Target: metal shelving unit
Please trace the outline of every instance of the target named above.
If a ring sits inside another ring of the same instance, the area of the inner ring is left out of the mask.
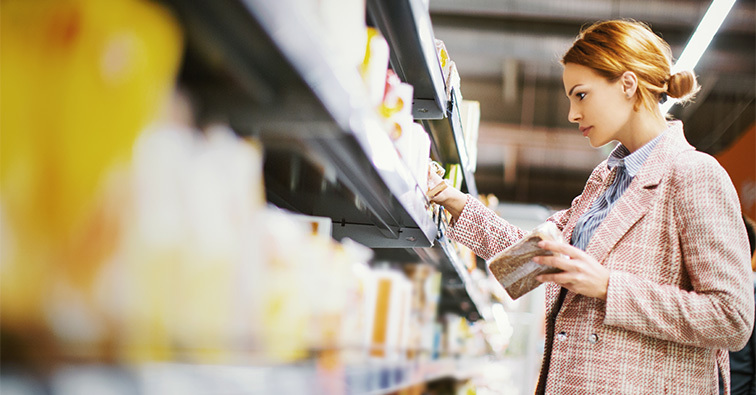
[[[441,119],[445,117],[445,108],[447,100],[443,76],[436,50],[429,12],[421,0],[367,0],[368,18],[381,32],[388,42],[391,49],[391,66],[401,80],[412,84],[414,88],[413,115],[415,119]]]
[[[369,247],[430,247],[436,235],[436,229],[426,209],[427,199],[408,169],[401,160],[366,99],[365,89],[356,70],[346,69],[330,57],[308,17],[287,1],[249,2],[222,0],[211,2],[166,0],[188,28],[190,54],[183,78],[190,90],[203,99],[204,117],[226,119],[238,133],[258,136],[266,147],[266,186],[269,191],[269,200],[278,205],[305,214],[333,218],[336,237],[347,236]],[[255,92],[260,85],[263,93]],[[224,86],[220,90],[209,86]]]
[[[366,362],[362,364],[345,366],[344,371],[328,376],[315,360],[291,365],[241,365],[237,366],[179,363],[152,363],[130,366],[115,366],[76,364],[64,365],[54,371],[45,393],[65,394],[80,393],[141,394],[146,395],[179,394],[188,395],[241,393],[251,395],[286,394],[328,395],[336,388],[342,389],[345,394],[365,394],[378,395],[392,393],[414,385],[449,378],[469,378],[487,359],[462,360],[445,358],[437,360],[421,362]],[[9,371],[2,376],[3,387],[14,393],[39,393],[39,384],[19,372]]]
[[[465,290],[453,294],[472,321],[491,313],[450,243],[440,232],[440,224],[428,209],[429,201],[398,154],[367,99],[358,71],[347,69],[329,56],[309,17],[289,0],[263,1],[241,0],[158,0],[171,8],[185,28],[187,50],[180,80],[195,102],[198,123],[227,122],[239,135],[260,137],[265,148],[265,183],[268,202],[304,214],[332,218],[334,238],[348,237],[371,248],[395,251],[415,251],[421,259],[431,260]],[[134,366],[88,366],[64,364],[52,377],[52,385],[74,385],[80,377],[104,378],[103,393],[121,384],[127,393],[208,393],[219,389],[251,393],[329,393],[316,361],[297,364],[256,366],[248,363],[240,366],[169,363]],[[401,0],[402,7],[390,10],[384,23],[399,17],[407,31],[395,31],[391,39],[398,43],[406,33],[412,44],[399,52],[392,44],[392,64],[403,69],[399,76],[415,85],[415,117],[419,119],[452,119],[459,126],[459,113],[450,116],[432,35],[429,15],[418,0]],[[474,362],[445,359],[435,361],[347,365],[343,376],[333,378],[351,393],[389,393],[415,384],[459,376],[475,367]],[[2,380],[27,380],[8,371]],[[379,2],[369,0],[371,11]],[[90,387],[85,391],[98,392]]]
[[[200,119],[223,119],[239,134],[260,137],[266,150],[265,179],[267,199],[280,207],[304,214],[332,218],[334,239],[348,237],[377,250],[414,251],[414,258],[434,262],[449,280],[448,294],[459,312],[473,321],[490,315],[490,309],[448,240],[441,236],[440,225],[429,212],[427,199],[408,169],[400,159],[374,112],[367,103],[365,89],[356,70],[347,69],[330,57],[310,17],[286,0],[269,1],[218,0],[213,2],[177,0],[162,0],[175,11],[188,33],[187,57],[181,81],[201,103]],[[457,103],[446,97],[428,13],[419,0],[393,0],[387,3],[368,0],[368,18],[380,25],[391,46],[392,66],[403,79],[415,86],[415,117],[425,119],[432,118],[435,132],[447,125],[444,139],[433,136],[437,148],[456,154],[441,160],[463,163],[467,193],[478,194],[467,161]],[[434,113],[436,104],[442,110]]]
[[[441,162],[446,163],[457,163],[461,165],[464,181],[463,186],[463,190],[476,197],[478,193],[473,172],[464,137],[459,107],[459,103],[456,100],[456,95],[452,94],[445,112],[445,118],[434,120],[422,120],[423,125],[430,134],[435,144],[435,153]]]
[[[421,0],[367,0],[368,17],[385,37],[391,48],[391,67],[402,80],[414,86],[413,116],[416,120],[420,120],[431,135],[437,159],[444,163],[457,163],[461,165],[464,177],[463,189],[473,195],[477,195],[477,189],[466,148],[456,95],[447,95],[446,87],[437,53],[428,10]]]

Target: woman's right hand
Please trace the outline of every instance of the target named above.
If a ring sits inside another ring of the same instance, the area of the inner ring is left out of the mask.
[[[452,215],[452,219],[456,220],[463,210],[467,200],[467,195],[448,184],[448,181],[442,178],[443,172],[443,168],[439,173],[435,170],[441,166],[435,165],[431,161],[428,172],[428,197],[431,202],[441,205]]]

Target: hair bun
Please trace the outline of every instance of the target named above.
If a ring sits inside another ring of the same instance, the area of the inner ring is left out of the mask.
[[[685,70],[687,71],[681,71],[671,75],[667,87],[667,93],[670,97],[679,99],[683,101],[689,100],[699,91],[700,87],[697,82],[695,74],[691,71]]]

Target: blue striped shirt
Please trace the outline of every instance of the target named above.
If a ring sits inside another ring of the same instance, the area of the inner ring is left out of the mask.
[[[571,244],[582,250],[586,250],[590,240],[596,230],[628,187],[662,136],[663,133],[632,153],[624,146],[620,144],[614,149],[607,160],[607,165],[614,173],[614,179],[603,195],[595,200],[588,211],[581,216],[577,223],[573,232]]]

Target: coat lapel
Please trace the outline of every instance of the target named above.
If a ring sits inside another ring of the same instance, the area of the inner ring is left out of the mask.
[[[627,189],[609,213],[592,237],[586,250],[602,264],[617,242],[626,234],[629,229],[643,217],[654,204],[657,196],[657,188],[666,174],[674,158],[678,153],[687,148],[692,148],[685,140],[680,122],[672,122],[669,127],[665,136],[661,139]]]
[[[693,149],[684,138],[681,123],[672,121],[665,136],[661,139],[627,189],[612,209],[591,238],[586,252],[602,264],[620,239],[626,234],[628,230],[644,216],[654,204],[657,197],[657,188],[665,175],[674,157],[680,152],[687,149]],[[568,304],[574,296],[571,291],[565,298],[564,305]],[[592,200],[598,199],[599,193]]]
[[[650,208],[653,204],[654,199],[656,195],[656,187],[658,183],[643,184],[638,182],[637,176],[632,183],[617,202],[591,238],[586,251],[602,264],[615,245],[625,234]]]
[[[574,210],[563,231],[564,238],[569,242],[572,238],[573,231],[580,217],[589,210],[594,200],[606,190],[611,182],[609,178],[611,173],[606,164],[608,162],[605,160],[598,166],[598,170],[594,171],[587,183],[587,185]]]

